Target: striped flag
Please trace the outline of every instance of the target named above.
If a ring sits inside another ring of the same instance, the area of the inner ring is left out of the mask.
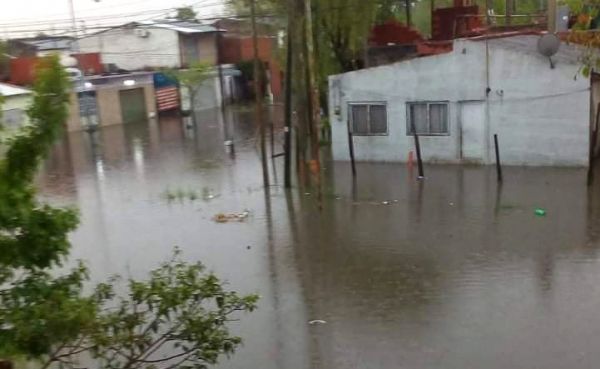
[[[156,96],[158,111],[160,112],[174,109],[179,108],[180,104],[179,98],[178,91],[176,86],[172,86],[166,87],[156,89]]]

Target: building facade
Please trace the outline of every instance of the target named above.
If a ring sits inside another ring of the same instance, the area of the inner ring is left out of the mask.
[[[141,22],[139,23],[131,23],[83,37],[79,39],[79,48],[83,53],[96,52],[101,53],[104,64],[112,65],[116,68],[134,71],[150,68],[184,68],[199,62],[215,65],[218,61],[217,38],[218,31],[215,27],[189,22]]]
[[[99,125],[106,126],[111,125],[144,122],[157,114],[157,107],[154,87],[153,72],[138,72],[123,75],[97,76],[86,78],[86,85],[82,88],[74,90],[71,95],[71,102],[67,127],[69,131],[75,131],[85,129],[91,126]]]
[[[348,129],[352,132],[356,160],[364,161],[405,162],[414,150],[413,129],[419,133],[423,160],[434,163],[473,163],[490,164],[495,162],[493,134],[498,134],[502,163],[509,165],[587,166],[589,162],[590,128],[590,79],[580,74],[580,50],[574,46],[563,44],[551,61],[537,52],[538,35],[521,35],[486,39],[455,40],[449,53],[407,60],[393,64],[351,72],[330,77],[329,84],[330,112],[334,160],[349,160]]]
[[[3,128],[10,133],[26,124],[29,120],[26,112],[32,101],[32,95],[31,91],[20,87],[4,83],[0,83],[0,95],[2,96],[3,100],[0,106],[0,122]]]

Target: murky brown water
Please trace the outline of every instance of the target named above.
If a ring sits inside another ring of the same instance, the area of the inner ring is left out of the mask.
[[[200,260],[228,280],[233,289],[261,294],[260,308],[234,328],[245,338],[245,346],[230,360],[223,360],[222,368],[298,369],[399,368],[423,369],[516,368],[566,369],[597,368],[600,362],[600,190],[586,188],[584,170],[505,168],[505,184],[499,189],[492,167],[426,166],[427,179],[419,183],[405,166],[385,164],[358,164],[358,180],[353,184],[348,163],[326,163],[324,210],[319,212],[313,195],[295,190],[288,194],[276,185],[265,198],[250,112],[233,114],[237,154],[234,160],[225,151],[217,113],[201,114],[196,129],[189,129],[175,118],[152,123],[107,128],[96,134],[72,133],[54,152],[39,182],[44,194],[54,201],[76,204],[82,212],[82,225],[72,238],[74,244],[73,257],[90,261],[94,280],[116,273],[140,277],[167,257],[175,244],[180,246],[189,260]],[[239,212],[247,208],[252,212],[246,223],[216,224],[210,219],[218,212]],[[196,191],[201,197],[194,201],[168,201],[166,191]],[[277,184],[282,182],[282,160],[276,159]],[[537,206],[548,210],[544,218],[533,214]],[[308,325],[311,319],[325,319],[326,325]]]

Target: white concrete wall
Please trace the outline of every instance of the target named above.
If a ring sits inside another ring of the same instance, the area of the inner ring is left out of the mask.
[[[79,47],[82,53],[93,52],[101,52],[102,62],[106,64],[111,63],[115,64],[119,67],[128,70],[140,70],[146,67],[181,67],[181,59],[178,32],[171,30],[156,28],[147,28],[149,35],[145,38],[137,36],[134,29],[119,28],[88,36],[79,40]]]
[[[502,163],[514,165],[588,166],[589,158],[590,100],[590,80],[578,73],[580,65],[576,63],[570,64],[559,60],[555,62],[555,69],[550,69],[549,60],[534,52],[527,54],[496,47],[490,42],[490,71],[489,120],[490,139],[488,155],[494,163],[493,142],[491,138],[495,132],[499,135]]]
[[[333,154],[335,160],[349,160],[347,133],[348,102],[387,102],[388,136],[354,136],[355,158],[360,161],[407,161],[409,151],[414,151],[413,137],[406,135],[406,103],[413,101],[449,101],[449,136],[421,136],[422,156],[427,162],[449,162],[456,163],[461,161],[460,124],[460,102],[474,100],[486,101],[486,42],[457,40],[451,53],[421,58],[330,77],[330,117],[332,126]],[[499,133],[503,163],[510,165],[587,165],[589,134],[589,80],[581,76],[574,80],[579,65],[556,62],[556,69],[550,69],[548,60],[535,53],[525,53],[504,49],[490,42],[490,58],[489,75],[491,91],[486,106],[486,116],[482,121],[487,137],[483,163],[493,163],[493,133]]]

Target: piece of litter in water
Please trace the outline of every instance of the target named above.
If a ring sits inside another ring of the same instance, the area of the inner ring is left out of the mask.
[[[391,203],[388,201],[382,201],[381,204],[384,205],[388,205]]]
[[[545,216],[546,214],[546,210],[541,208],[536,208],[534,212],[536,214],[534,215],[541,216]]]
[[[250,214],[249,210],[244,210],[243,212],[239,213],[234,213],[226,214],[222,213],[216,214],[213,218],[214,221],[218,223],[237,222],[242,222],[246,220]]]
[[[304,194],[304,195],[309,196],[312,194],[308,192],[307,192],[305,193]]]
[[[453,202],[449,202],[450,207],[451,206],[454,206],[454,203]]]
[[[308,322],[310,323],[308,324],[313,325],[317,325],[326,324],[327,322],[323,320],[313,320]]]

